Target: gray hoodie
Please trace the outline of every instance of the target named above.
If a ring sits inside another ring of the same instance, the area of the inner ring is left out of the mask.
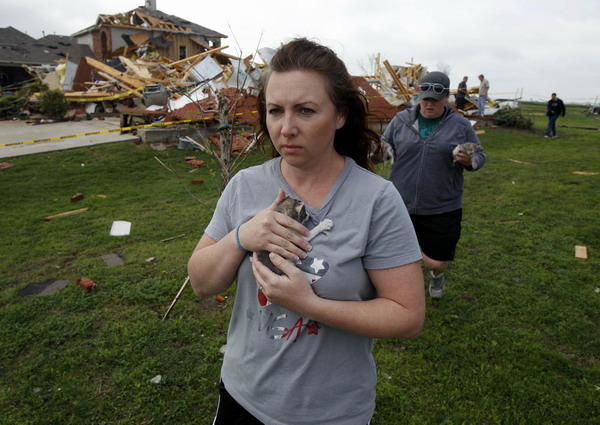
[[[431,215],[452,211],[462,208],[463,180],[463,170],[474,171],[484,165],[486,158],[480,143],[469,121],[450,107],[446,106],[440,123],[426,141],[421,138],[418,129],[418,113],[421,106],[417,106],[399,113],[392,119],[381,139],[393,147],[394,154],[394,162],[389,178],[400,193],[410,214]],[[458,144],[475,143],[480,146],[473,155],[475,167],[466,167],[457,162],[453,165],[453,150]]]

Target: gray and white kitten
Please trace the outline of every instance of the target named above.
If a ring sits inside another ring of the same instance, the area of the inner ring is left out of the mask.
[[[477,165],[473,156],[477,150],[479,146],[475,143],[465,143],[457,145],[454,149],[452,153],[453,157],[452,166],[454,167],[456,164],[456,155],[460,152],[468,154],[471,158],[473,168],[477,168]]]
[[[303,201],[295,199],[287,195],[286,198],[277,206],[276,211],[284,214],[305,225],[309,218],[308,212],[307,214]],[[332,229],[333,221],[327,218],[319,223],[316,227],[311,230],[308,236],[302,236],[305,240],[309,241],[321,232]],[[269,257],[270,252],[264,250],[258,252],[259,260],[273,272],[279,275],[283,275],[283,272],[272,263]]]

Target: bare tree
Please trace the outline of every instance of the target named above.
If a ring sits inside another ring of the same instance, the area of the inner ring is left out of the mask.
[[[440,71],[449,76],[451,75],[452,65],[449,64],[444,62],[438,62],[436,66],[438,71]]]

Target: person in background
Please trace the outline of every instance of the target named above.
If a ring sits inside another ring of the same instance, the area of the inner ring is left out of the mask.
[[[476,171],[484,165],[486,158],[480,143],[469,121],[451,108],[448,104],[450,81],[446,74],[436,71],[426,74],[419,86],[419,104],[412,108],[399,112],[392,120],[381,138],[392,147],[394,152],[394,162],[389,177],[400,193],[410,214],[422,252],[425,268],[430,271],[429,295],[433,298],[441,298],[445,292],[445,273],[450,262],[454,259],[456,247],[461,233],[463,182],[463,170]],[[465,143],[475,144],[476,148],[471,155],[459,152],[454,161],[453,152],[456,146]]]
[[[478,114],[484,117],[486,104],[487,103],[489,87],[489,83],[487,79],[483,76],[485,75],[481,74],[477,77],[480,81],[480,84],[478,94]]]
[[[561,116],[565,116],[566,112],[565,106],[562,100],[557,97],[556,93],[552,93],[551,98],[547,104],[547,115],[549,120],[547,129],[544,135],[545,138],[557,138],[556,123],[557,119]]]
[[[371,172],[371,154],[380,147],[378,135],[367,127],[367,101],[356,87],[343,62],[329,48],[300,37],[285,44],[273,55],[258,98],[258,138],[274,145],[273,160],[239,171],[226,187],[217,204],[216,210],[187,265],[191,284],[197,296],[220,294],[236,281],[235,297],[221,372],[220,396],[214,425],[247,424],[290,425],[368,425],[374,412],[377,376],[372,355],[373,338],[416,338],[421,331],[426,310],[420,261],[421,255],[414,230],[401,198],[391,182]],[[285,193],[302,201],[309,218],[306,226],[275,210]],[[334,222],[331,228],[308,242],[301,236],[327,218]],[[270,251],[270,259],[283,275],[273,273],[258,257],[259,251]]]
[[[465,105],[465,99],[468,93],[467,86],[468,76],[464,76],[462,81],[459,83],[457,91],[455,96],[456,102],[456,108],[459,110],[464,111]]]

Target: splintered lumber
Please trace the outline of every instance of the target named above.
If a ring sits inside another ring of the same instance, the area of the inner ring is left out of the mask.
[[[143,79],[151,79],[152,76],[147,68],[143,68],[138,66],[132,61],[128,58],[120,55],[119,59],[126,65],[127,69],[135,74],[137,78]]]
[[[408,102],[411,98],[411,96],[407,89],[398,76],[389,62],[390,61],[384,60],[384,65],[395,83],[399,90],[406,99]]]
[[[182,65],[188,63],[193,63],[198,59],[200,59],[213,53],[219,52],[220,51],[229,47],[230,46],[222,46],[224,47],[220,47],[203,52],[177,61],[169,63],[169,66],[174,67],[180,65]]]
[[[113,78],[110,74],[107,73],[102,71],[98,71],[98,74],[104,78],[105,78],[112,81],[121,86],[126,90],[132,90],[136,89],[127,84],[123,82],[118,80],[117,78]],[[142,94],[138,92],[135,92],[132,94],[140,98],[144,98]]]
[[[102,71],[128,86],[135,88],[142,88],[146,85],[144,83],[134,78],[128,76],[121,72],[90,57],[85,57],[86,62],[91,66],[100,71]]]
[[[65,212],[45,217],[43,221],[49,221],[56,218],[65,216],[75,214],[86,212],[89,208],[87,207],[75,210]]]
[[[587,247],[583,246],[575,246],[575,257],[578,259],[587,260],[588,258]]]

